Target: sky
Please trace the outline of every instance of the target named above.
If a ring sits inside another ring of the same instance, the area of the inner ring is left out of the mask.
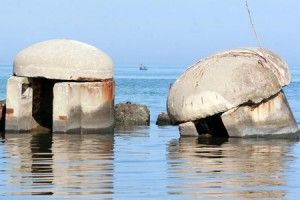
[[[149,65],[164,65],[183,66],[192,64],[204,57],[219,51],[240,47],[256,46],[256,41],[249,22],[244,0],[103,0],[0,0],[0,64],[12,64],[15,56],[19,51],[33,44],[44,40],[61,38],[78,40],[96,46],[110,55],[116,65],[135,65],[142,63]],[[299,56],[300,52],[300,0],[248,0],[256,29],[263,47],[271,49],[287,61],[290,66],[300,66]]]

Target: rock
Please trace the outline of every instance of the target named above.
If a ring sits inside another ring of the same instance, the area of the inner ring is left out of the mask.
[[[294,133],[298,131],[298,127],[296,122],[290,109],[283,92],[279,92],[279,93],[272,97],[268,100],[263,102],[258,105],[244,105],[233,109],[223,113],[221,117],[229,136],[234,137],[259,137],[272,135],[283,136],[289,134]]]
[[[55,40],[49,40],[35,44],[23,50],[19,53],[17,55],[14,62],[14,73],[16,76],[33,77],[43,77],[48,79],[71,80],[80,80],[78,81],[87,80],[96,80],[113,79],[113,64],[111,58],[102,51],[94,47],[84,43],[72,40],[57,39]]]
[[[114,107],[113,103],[114,93],[114,81],[108,82],[91,82],[89,83],[85,82],[81,83],[67,82],[62,82],[54,84],[53,117],[53,132],[70,132],[93,133],[106,133],[113,132],[114,122]]]
[[[282,87],[290,83],[290,76],[287,64],[274,54],[267,50],[258,48],[256,49],[237,49],[216,54],[200,61],[189,68],[175,81],[170,90],[167,103],[167,110],[171,119],[176,122],[183,122],[192,121],[199,119],[229,110],[247,102],[258,103],[267,98],[279,92]]]
[[[237,137],[277,135],[293,133],[297,132],[298,128],[295,120],[283,93],[282,88],[290,83],[290,76],[287,64],[276,55],[268,50],[258,48],[254,49],[237,49],[216,54],[200,61],[185,71],[175,82],[170,89],[167,104],[167,110],[171,120],[177,123],[193,122],[199,135],[208,134],[218,137]]]
[[[150,112],[147,106],[128,102],[126,103],[122,103],[115,105],[115,124],[117,127],[124,126],[141,126],[139,125],[149,126],[150,124]]]
[[[199,136],[199,135],[196,128],[195,124],[192,122],[185,122],[187,123],[183,123],[179,125],[179,131],[181,136]]]
[[[6,100],[0,100],[0,130],[2,133],[5,129],[5,120],[6,104]]]
[[[171,125],[173,124],[170,119],[167,113],[163,112],[161,112],[158,116],[156,123],[156,125],[161,126]]]

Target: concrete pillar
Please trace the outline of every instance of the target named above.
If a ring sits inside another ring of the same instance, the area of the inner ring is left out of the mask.
[[[181,136],[199,136],[199,135],[196,128],[195,124],[192,122],[185,122],[187,123],[183,123],[179,125],[179,131]]]
[[[80,91],[81,113],[81,129],[82,133],[103,132],[112,132],[114,125],[114,81],[110,80],[111,81],[97,82],[92,82],[84,83],[80,84]]]
[[[82,133],[94,133],[112,132],[114,125],[114,81],[111,80],[103,82],[67,82],[55,83],[53,91],[54,96],[53,105],[53,132],[66,132],[79,131]]]
[[[284,135],[297,132],[298,130],[297,124],[294,118],[287,101],[283,92],[281,91],[276,95],[272,97],[266,101],[254,106],[249,106],[247,105],[238,107],[238,108],[230,110],[226,112],[221,115],[222,120],[230,137],[245,137],[258,136],[262,137],[270,135]]]
[[[28,78],[22,77],[11,76],[8,80],[7,84],[7,88],[6,111],[6,116],[5,131],[29,131],[34,128],[36,124],[32,116],[32,111],[33,91],[30,82]]]
[[[80,130],[81,124],[81,116],[80,93],[80,87],[79,83],[67,82],[63,82],[54,84],[53,91],[53,132],[69,132],[76,131]]]

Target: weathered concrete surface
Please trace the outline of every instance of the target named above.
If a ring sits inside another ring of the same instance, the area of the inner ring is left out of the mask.
[[[81,125],[81,109],[80,88],[80,84],[71,82],[70,83],[66,82],[56,83],[53,89],[53,125],[52,132],[61,132],[80,131]]]
[[[2,133],[5,129],[5,121],[6,105],[6,100],[0,100],[0,130]]]
[[[56,83],[54,86],[53,115],[53,132],[76,132],[80,131],[82,133],[104,133],[113,131],[114,121],[114,81],[108,81],[106,82],[82,82],[84,83],[66,82]]]
[[[279,93],[269,99],[268,100],[257,105],[244,105],[234,109],[228,111],[222,114],[221,118],[228,132],[229,136],[234,137],[241,137],[262,136],[260,137],[271,135],[284,135],[297,132],[298,130],[297,124],[290,109],[284,94],[283,92],[279,92]]]
[[[35,128],[37,125],[35,121],[32,116],[32,111],[33,91],[31,87],[31,84],[28,78],[22,77],[11,76],[7,82],[7,89],[6,110],[6,114],[5,131],[29,131]]]
[[[33,77],[43,77],[49,79],[72,80],[86,81],[91,80],[96,80],[113,79],[113,64],[111,58],[102,51],[94,47],[84,43],[72,40],[56,39],[58,40],[49,40],[35,44],[21,51],[16,57],[14,63],[14,74],[18,76]]]
[[[150,112],[147,106],[138,104],[133,104],[129,102],[127,103],[122,103],[115,105],[115,122],[117,127],[122,126],[138,126],[142,125],[149,126],[150,124]]]
[[[199,136],[199,135],[196,128],[195,124],[192,122],[185,122],[187,123],[183,123],[179,125],[179,131],[181,136]]]
[[[160,126],[173,125],[173,124],[169,117],[167,113],[163,112],[161,112],[158,116],[157,120],[156,121],[156,125]]]
[[[113,132],[114,124],[114,81],[105,81],[107,82],[91,83],[81,84],[80,90],[81,100],[81,129],[83,133],[91,133],[94,129],[96,133],[98,129],[103,132]]]
[[[192,121],[199,119],[229,110],[247,102],[258,103],[267,98],[279,92],[282,87],[290,83],[290,76],[287,64],[272,52],[264,49],[257,48],[255,49],[237,49],[216,54],[200,61],[192,66],[174,82],[170,90],[167,103],[168,114],[172,120],[179,123],[183,122]]]

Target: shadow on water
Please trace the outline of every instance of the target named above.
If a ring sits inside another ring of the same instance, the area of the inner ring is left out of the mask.
[[[60,134],[54,135],[42,133],[44,134],[6,134],[5,139],[5,146],[9,159],[7,168],[11,170],[8,171],[8,183],[13,189],[7,191],[7,195],[45,195],[68,196],[77,195],[94,196],[100,195],[104,197],[113,193],[113,161],[114,157],[113,152],[114,140],[113,135],[107,135],[91,134],[87,135],[73,134]]]
[[[217,138],[203,139],[185,137],[177,140],[172,140],[168,146],[168,174],[170,181],[168,187],[168,194],[173,195],[185,196],[188,198],[195,198],[200,196],[204,198],[225,198],[234,199],[247,198],[280,199],[286,196],[286,181],[283,173],[289,161],[288,154],[292,147],[299,140],[259,139],[241,139],[235,138],[223,139]]]

